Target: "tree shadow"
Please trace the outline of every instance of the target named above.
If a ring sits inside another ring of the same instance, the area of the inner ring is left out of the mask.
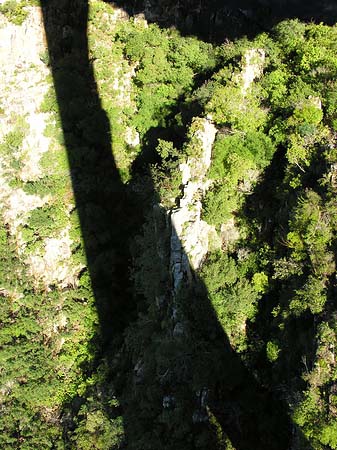
[[[88,57],[87,23],[88,13],[88,5],[85,0],[64,1],[42,2],[43,14],[54,84],[68,157],[74,195],[81,228],[92,286],[100,316],[100,324],[104,340],[109,339],[111,332],[115,332],[123,321],[123,313],[129,306],[125,300],[130,293],[124,290],[129,286],[128,273],[129,255],[127,239],[142,221],[141,216],[138,223],[136,214],[133,222],[127,219],[133,206],[127,194],[127,187],[123,184],[112,153],[110,124],[99,97],[92,64]]]
[[[332,25],[337,20],[337,8],[333,0],[199,0],[189,0],[185,1],[161,0],[154,1],[148,0],[117,0],[112,3],[121,7],[132,16],[142,13],[150,23],[154,22],[165,28],[172,26],[178,29],[184,35],[194,35],[204,40],[221,43],[228,39],[233,39],[245,36],[252,38],[257,34],[269,30],[280,21],[295,18],[305,21],[323,22]]]
[[[107,352],[112,341],[122,342],[124,329],[137,317],[138,306],[135,302],[134,289],[129,270],[131,264],[130,241],[140,230],[147,212],[153,206],[137,198],[135,187],[142,173],[144,162],[148,164],[152,157],[136,161],[134,179],[126,186],[122,181],[112,153],[110,125],[106,113],[102,108],[91,62],[88,57],[87,23],[88,19],[88,3],[84,0],[45,0],[41,2],[52,71],[70,169],[73,188],[87,260],[87,265],[99,318],[100,337],[97,341],[97,359]],[[195,273],[190,269],[191,281],[181,290],[180,299],[183,316],[188,318],[190,337],[182,335],[178,340],[173,331],[165,351],[172,352],[174,361],[183,354],[188,358],[181,383],[174,382],[178,391],[188,393],[190,406],[186,409],[185,418],[195,427],[205,426],[203,416],[209,410],[237,450],[288,450],[291,437],[291,426],[286,406],[280,398],[266,386],[261,386],[255,377],[233,351],[208,299],[206,288]],[[121,399],[124,417],[127,445],[131,450],[134,437],[135,421],[140,420],[135,413],[141,406],[134,403],[131,393],[128,399],[121,393]],[[207,389],[208,402],[199,400],[199,418],[192,419],[195,408],[195,393],[190,386],[190,381],[195,388]],[[159,389],[153,408],[161,409],[163,396],[173,380],[163,382]],[[217,20],[220,6],[215,12],[208,8],[206,16],[209,35],[211,22]],[[154,194],[151,178],[147,176],[146,192]],[[163,427],[164,438],[169,442],[172,429]],[[206,9],[206,4],[200,3],[199,18]],[[139,10],[136,1],[132,6],[132,11]],[[167,265],[167,281],[172,283]],[[208,6],[220,5],[214,1]],[[182,446],[188,448],[186,442],[182,441]],[[132,370],[129,365],[125,370]],[[168,292],[172,290],[169,283]]]

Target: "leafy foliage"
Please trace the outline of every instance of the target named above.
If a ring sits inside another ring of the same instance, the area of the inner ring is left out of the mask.
[[[29,3],[25,0],[8,0],[0,5],[0,14],[3,14],[8,20],[16,25],[20,26],[24,22],[28,15],[28,11],[24,8]]]
[[[22,147],[29,124],[20,117],[0,144],[3,172],[12,189],[22,189],[26,195],[50,196],[44,205],[29,212],[18,226],[23,246],[14,238],[7,219],[0,229],[0,307],[2,320],[0,331],[0,378],[0,441],[2,448],[100,449],[171,450],[255,448],[279,449],[282,444],[272,435],[274,417],[291,416],[294,425],[287,449],[337,449],[336,428],[337,409],[335,348],[337,327],[335,310],[336,278],[337,187],[335,137],[337,118],[336,73],[336,27],[301,23],[296,20],[280,23],[271,33],[216,47],[136,18],[116,21],[110,4],[95,0],[89,5],[89,68],[95,75],[104,114],[90,100],[87,75],[81,69],[81,45],[76,24],[69,39],[45,59],[53,68],[57,94],[51,86],[39,111],[51,114],[45,133],[52,143],[40,162],[43,176],[27,183],[20,178],[24,157]],[[176,207],[181,193],[180,162],[198,155],[195,114],[207,117],[217,128],[206,192],[202,192],[203,219],[216,228],[221,246],[209,252],[197,274],[191,270],[178,293],[173,288],[170,263],[171,227],[167,211]],[[45,249],[46,240],[57,237],[65,229],[69,230],[75,279],[67,286],[34,282],[27,262]],[[118,299],[123,307],[108,317],[109,340],[102,345],[103,321],[92,287],[99,274],[99,299],[113,303],[116,290],[113,280],[130,278]],[[26,2],[4,2],[0,11],[19,26],[27,17]],[[102,156],[109,139],[117,172],[124,188],[116,187],[105,167],[108,158]],[[255,54],[250,66],[260,68],[250,79],[247,54]],[[239,232],[232,240],[225,235],[228,223]],[[72,188],[81,193],[84,205],[75,204]],[[114,203],[113,216],[106,215],[109,203]],[[126,307],[132,302],[132,314]]]

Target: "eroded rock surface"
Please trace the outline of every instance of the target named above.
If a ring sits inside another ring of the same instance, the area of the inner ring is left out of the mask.
[[[59,288],[72,287],[77,286],[77,275],[81,267],[73,267],[71,264],[71,258],[72,254],[71,249],[72,241],[69,236],[69,229],[67,228],[61,232],[59,237],[48,238],[43,241],[43,250],[35,254],[31,254],[27,259],[26,262],[29,268],[28,273],[35,283],[44,285],[42,286],[48,291],[49,287],[56,284]]]
[[[244,57],[244,62],[242,70],[239,77],[240,81],[242,81],[243,85],[243,94],[245,94],[250,87],[254,80],[262,75],[265,59],[265,51],[262,49],[250,49],[245,52]]]
[[[28,274],[34,284],[38,283],[46,289],[52,284],[57,284],[60,288],[76,284],[76,274],[80,268],[71,268],[71,241],[69,237],[69,227],[65,228],[57,237],[52,235],[44,240],[39,251],[32,253],[28,252],[26,243],[23,237],[23,230],[34,210],[53,203],[53,193],[41,195],[26,192],[24,183],[36,181],[48,175],[48,169],[41,166],[41,156],[49,150],[51,139],[44,135],[45,129],[51,117],[50,113],[41,113],[41,105],[51,84],[50,70],[43,61],[47,51],[42,14],[39,7],[27,7],[28,17],[20,27],[11,23],[0,14],[0,84],[5,87],[0,91],[0,105],[2,109],[2,118],[0,126],[0,140],[4,149],[0,159],[0,213],[15,246],[18,256],[24,259]],[[8,140],[8,136],[21,136],[13,141],[18,143],[13,147],[12,140]]]
[[[171,259],[170,263],[172,272],[174,289],[177,289],[182,279],[190,273],[190,264],[193,269],[198,269],[209,249],[218,239],[215,227],[211,226],[201,219],[202,204],[201,202],[202,196],[209,185],[206,181],[206,174],[209,168],[211,161],[212,148],[217,131],[215,127],[209,119],[201,119],[199,118],[194,120],[194,126],[197,125],[193,136],[194,146],[199,147],[200,153],[189,157],[186,162],[180,165],[183,186],[183,194],[179,203],[179,207],[171,212],[172,235],[171,236]]]

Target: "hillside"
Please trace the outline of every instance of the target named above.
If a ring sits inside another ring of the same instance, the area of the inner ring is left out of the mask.
[[[0,445],[2,449],[151,450],[322,450],[337,449],[336,289],[337,221],[337,26],[291,19],[275,22],[274,28],[247,30],[241,17],[236,37],[229,30],[226,39],[189,35],[188,27],[158,19],[150,6],[111,4],[99,0],[43,1],[0,1],[0,218],[0,309]],[[239,17],[228,13],[232,25]],[[322,10],[332,11],[327,1]]]

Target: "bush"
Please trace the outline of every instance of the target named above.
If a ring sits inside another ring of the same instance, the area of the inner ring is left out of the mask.
[[[27,2],[23,1],[10,0],[0,5],[0,13],[4,15],[8,20],[16,25],[20,25],[24,22],[28,15],[28,11],[25,9],[26,3]]]

